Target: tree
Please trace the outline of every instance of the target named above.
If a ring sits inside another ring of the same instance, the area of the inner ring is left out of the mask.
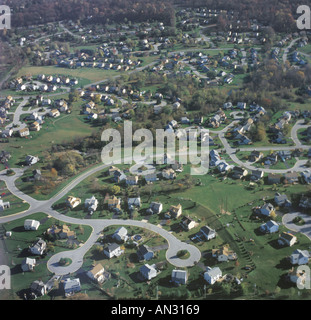
[[[109,192],[113,194],[114,195],[119,194],[121,190],[120,186],[116,185],[109,187]]]

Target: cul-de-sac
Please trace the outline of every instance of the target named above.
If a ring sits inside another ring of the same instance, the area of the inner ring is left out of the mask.
[[[311,54],[310,1],[305,1],[303,20],[298,1],[150,0],[28,1],[10,0],[0,6],[3,18],[0,27],[0,300],[311,300],[309,259],[311,254]],[[203,144],[208,151],[204,172],[197,170],[202,164],[197,161],[203,153]],[[144,132],[150,133],[151,148],[147,148]],[[120,140],[103,138],[116,131]],[[164,148],[157,148],[161,141]],[[140,154],[139,162],[134,154]],[[103,159],[115,159],[109,163]]]

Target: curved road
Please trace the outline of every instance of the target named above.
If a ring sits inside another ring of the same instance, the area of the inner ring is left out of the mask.
[[[172,264],[178,267],[183,267],[192,266],[201,259],[201,251],[194,246],[182,242],[169,232],[159,227],[149,223],[141,221],[116,219],[105,220],[95,219],[79,219],[65,216],[52,209],[53,204],[64,196],[84,179],[93,174],[108,167],[107,165],[102,164],[80,175],[71,182],[56,195],[50,199],[45,201],[38,201],[20,191],[15,185],[15,181],[23,175],[24,169],[12,169],[17,173],[13,176],[6,176],[6,170],[0,172],[0,180],[4,180],[10,192],[30,204],[30,208],[23,212],[0,218],[0,223],[4,223],[24,217],[26,217],[36,212],[42,212],[59,220],[67,223],[88,225],[92,227],[92,232],[89,238],[79,249],[61,252],[51,257],[47,264],[48,269],[58,275],[63,275],[77,271],[83,265],[83,257],[96,242],[104,228],[113,225],[123,225],[134,226],[144,228],[155,232],[163,237],[167,240],[169,247],[166,253],[167,260]],[[177,252],[182,249],[186,249],[190,254],[189,259],[178,259]],[[72,262],[69,266],[63,267],[58,265],[58,260],[62,258],[71,258]]]

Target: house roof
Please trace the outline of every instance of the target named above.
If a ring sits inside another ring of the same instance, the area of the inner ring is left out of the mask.
[[[115,232],[114,235],[120,235],[118,236],[122,237],[126,236],[128,232],[126,228],[122,227],[118,228]]]
[[[138,248],[138,249],[137,253],[141,255],[142,256],[143,256],[149,252],[154,252],[146,245],[140,245]]]
[[[292,253],[291,257],[295,257],[296,256],[298,258],[304,257],[309,258],[310,256],[309,252],[307,250],[303,250],[297,249]]]
[[[214,230],[207,226],[203,226],[201,229],[202,232],[207,235],[211,234],[215,234],[215,230]]]
[[[172,272],[171,276],[173,281],[178,281],[176,282],[182,281],[186,281],[187,279],[187,275],[188,277],[187,271],[183,270],[172,270]]]
[[[109,245],[105,248],[105,251],[112,252],[117,249],[121,247],[116,243],[113,243]]]
[[[213,278],[214,277],[222,274],[222,272],[219,267],[213,267],[215,268],[211,268],[206,271],[205,274],[209,274],[208,275]]]
[[[99,262],[97,265],[93,267],[90,271],[94,276],[98,273],[104,269],[104,268]]]
[[[293,234],[286,232],[282,232],[281,237],[282,238],[288,241],[290,241],[294,238],[296,238]]]

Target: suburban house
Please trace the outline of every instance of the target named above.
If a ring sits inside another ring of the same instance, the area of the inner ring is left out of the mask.
[[[76,237],[75,231],[70,230],[70,229],[67,225],[63,224],[65,225],[59,226],[61,227],[53,225],[52,227],[47,230],[47,233],[51,235],[60,239],[75,239]]]
[[[158,180],[157,175],[158,174],[153,173],[155,174],[148,174],[144,176],[144,178],[147,183],[151,183],[154,182]]]
[[[310,184],[311,182],[311,172],[310,170],[306,170],[302,172],[301,171],[301,175],[305,183]]]
[[[40,239],[36,242],[29,248],[31,253],[35,255],[41,255],[45,252],[47,245],[46,247],[46,242],[44,240]]]
[[[277,163],[278,159],[278,154],[274,152],[275,153],[272,153],[266,156],[264,163],[266,165],[273,165]]]
[[[110,166],[107,172],[108,176],[114,176],[114,172],[120,170],[118,168],[114,166]]]
[[[307,250],[303,250],[297,249],[291,254],[290,259],[291,264],[296,265],[296,264],[300,265],[304,265],[308,264],[310,256],[308,251]]]
[[[66,205],[72,209],[76,207],[81,203],[81,199],[79,198],[77,198],[73,196],[68,196],[68,198],[66,200]]]
[[[231,176],[235,179],[241,179],[247,175],[248,173],[249,172],[245,169],[235,166],[233,169],[233,176]]]
[[[22,267],[23,272],[32,271],[33,271],[36,264],[36,259],[34,259],[26,257],[26,259],[25,257],[21,264],[21,269]]]
[[[183,164],[177,162],[173,164],[172,163],[171,167],[174,171],[179,172],[183,172]]]
[[[217,150],[213,149],[212,149],[209,154],[210,156],[210,160],[209,165],[211,166],[215,166],[217,162],[221,160],[221,158]]]
[[[88,211],[91,216],[96,210],[98,205],[98,201],[95,197],[94,195],[90,198],[85,200],[85,207]]]
[[[251,177],[250,175],[250,180],[254,181],[254,182],[258,181],[264,177],[264,172],[260,170],[252,170]]]
[[[207,226],[203,226],[200,230],[201,234],[205,237],[206,240],[210,240],[216,237],[216,233],[215,230],[212,229],[206,225]]]
[[[192,218],[188,217],[183,217],[180,223],[181,226],[187,231],[192,229],[192,228],[196,227],[197,224]]]
[[[116,197],[115,195],[111,196],[108,194],[107,193],[104,199],[104,203],[107,204],[109,210],[111,210],[115,208],[120,209],[121,209],[121,199]]]
[[[171,278],[172,282],[178,285],[182,285],[187,283],[188,278],[188,274],[187,271],[183,270],[179,270],[173,269],[175,270],[172,270]]]
[[[273,233],[278,232],[279,228],[279,227],[278,223],[272,220],[270,220],[260,226],[260,231],[264,233]]]
[[[0,200],[0,211],[2,211],[6,209],[10,208],[10,202],[4,202],[1,198]]]
[[[174,179],[176,178],[176,174],[174,170],[171,168],[167,169],[162,170],[162,177],[166,179]]]
[[[118,242],[124,242],[122,241],[126,242],[128,238],[127,232],[128,233],[127,229],[123,227],[121,227],[117,229],[113,235],[112,238]]]
[[[31,155],[27,155],[29,156],[26,156],[25,161],[26,165],[30,166],[33,165],[39,161],[39,158]]]
[[[141,205],[141,201],[140,197],[136,197],[138,198],[128,198],[128,208],[131,209],[135,207],[140,207]]]
[[[307,276],[305,272],[296,270],[295,272],[293,268],[288,274],[288,277],[289,281],[290,281],[296,285],[300,285],[300,286],[304,287],[306,283],[306,281],[310,281]]]
[[[260,208],[259,212],[260,210],[260,214],[267,216],[270,216],[271,213],[275,211],[273,210],[275,210],[273,205],[270,203],[266,203]]]
[[[207,271],[204,274],[204,278],[208,283],[212,285],[213,284],[218,280],[222,278],[222,272],[219,267],[213,267],[215,268],[207,267]]]
[[[146,245],[140,245],[138,248],[137,253],[138,259],[141,260],[147,260],[147,261],[153,258],[154,256],[154,252]]]
[[[30,125],[30,130],[33,131],[40,131],[41,128],[39,122],[35,121]]]
[[[76,293],[77,292],[81,291],[81,288],[80,279],[78,278],[73,279],[67,278],[66,279],[62,281],[63,285],[63,289],[64,289],[65,296],[70,296]]]
[[[22,137],[29,136],[29,128],[25,127],[25,128],[18,130],[19,136]]]
[[[178,218],[182,213],[182,208],[181,204],[179,204],[176,206],[172,205],[169,210],[169,213],[172,218]]]
[[[285,173],[284,176],[284,183],[295,184],[293,183],[298,183],[299,181],[299,176],[297,172],[291,172],[289,173]]]
[[[276,193],[274,199],[275,204],[280,207],[290,207],[292,205],[291,202],[290,202],[285,194]]]
[[[39,228],[40,224],[40,222],[35,220],[30,219],[26,219],[24,222],[24,229],[27,230],[37,230]]]
[[[280,184],[281,180],[283,176],[281,174],[277,174],[272,173],[268,174],[268,176],[267,180],[269,184]]]
[[[31,292],[37,296],[44,296],[46,293],[46,287],[44,283],[40,280],[33,281],[30,287]]]
[[[4,138],[11,137],[13,133],[13,130],[9,128],[10,129],[5,129],[1,132],[1,136]],[[26,129],[28,129],[27,127]]]
[[[221,249],[213,249],[212,251],[212,255],[215,259],[216,257],[219,263],[220,262],[232,260],[236,260],[237,258],[237,257],[236,253],[231,250],[226,246],[225,246]]]
[[[126,184],[129,185],[137,185],[138,183],[139,177],[137,176],[127,176],[126,179]]]
[[[163,207],[162,203],[156,202],[151,202],[149,208],[147,210],[148,213],[151,214],[160,214],[162,211]]]
[[[87,276],[92,280],[98,283],[102,283],[104,280],[104,272],[105,270],[103,266],[99,263],[92,268],[92,269],[87,272]]]
[[[297,241],[297,237],[290,233],[286,232],[282,232],[278,240],[279,245],[286,246],[293,246]]]
[[[256,162],[263,158],[263,153],[258,151],[254,151],[256,150],[252,151],[250,155],[248,160],[252,162]]]
[[[33,170],[33,174],[32,178],[34,181],[38,181],[42,180],[42,176],[41,171],[42,170],[37,169]]]
[[[116,257],[121,255],[124,251],[122,250],[121,249],[119,245],[115,243],[111,243],[113,244],[109,244],[104,250],[104,254],[109,258],[113,258],[112,257],[116,256]]]
[[[140,269],[140,273],[146,280],[150,280],[155,277],[157,276],[157,272],[154,266],[150,266],[149,264],[144,264]]]
[[[120,170],[115,170],[113,174],[113,180],[117,183],[119,183],[124,180],[127,180],[127,176]]]
[[[242,110],[246,109],[246,103],[244,102],[238,102],[237,104],[237,108]]]
[[[50,110],[48,114],[49,114],[50,117],[54,117],[55,118],[61,115],[60,114],[60,113],[58,109],[53,109],[51,110]]]

